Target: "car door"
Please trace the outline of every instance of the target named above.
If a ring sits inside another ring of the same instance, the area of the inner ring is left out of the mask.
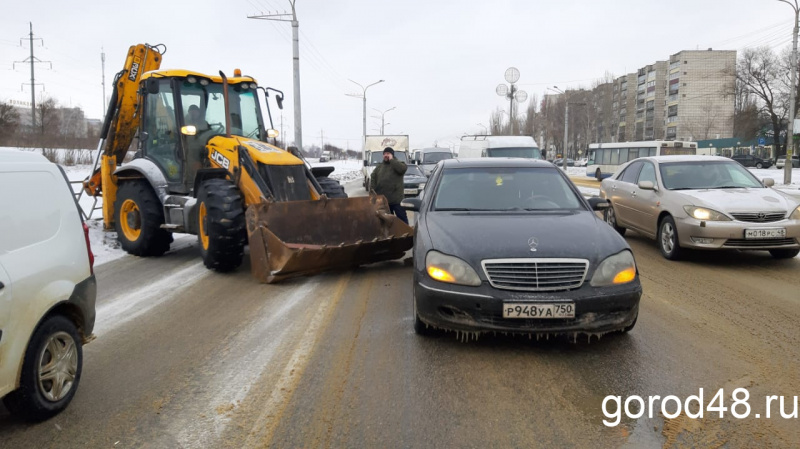
[[[637,178],[643,164],[641,161],[635,161],[628,166],[617,178],[609,181],[607,196],[610,200],[616,216],[617,223],[622,226],[629,225],[632,221],[631,200],[631,193],[635,187],[634,183]]]
[[[631,193],[629,202],[631,211],[631,219],[633,227],[642,232],[651,236],[655,236],[657,223],[657,218],[660,212],[659,192],[657,191],[640,189],[637,184],[643,181],[649,181],[658,188],[658,183],[655,165],[649,161],[644,161],[635,186]]]

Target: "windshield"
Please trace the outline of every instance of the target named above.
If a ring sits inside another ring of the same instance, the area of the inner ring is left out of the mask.
[[[660,164],[660,171],[665,188],[673,190],[728,188],[762,188],[761,183],[745,168],[736,162],[718,161],[691,161],[687,162],[665,163]]]
[[[383,162],[383,153],[378,151],[370,152],[370,165],[376,165]],[[402,162],[407,163],[407,157],[406,153],[402,152],[395,152],[394,157],[398,160]]]
[[[196,125],[198,134],[207,132],[211,135],[218,134],[226,134],[226,126],[225,107],[222,84],[210,83],[204,86],[198,82],[191,83],[184,79],[181,89],[181,101],[185,125]],[[231,117],[231,134],[251,138],[260,138],[262,128],[255,90],[250,82],[228,85],[229,102]]]
[[[445,170],[442,174],[434,202],[434,209],[440,211],[487,211],[520,210],[550,211],[555,210],[574,210],[582,208],[582,203],[563,176],[554,168],[533,168],[529,167],[511,168],[453,168]]]
[[[541,159],[541,153],[538,148],[524,147],[508,147],[504,148],[491,148],[487,150],[488,157],[511,157],[518,158]]]
[[[454,158],[453,157],[452,153],[448,152],[433,152],[429,153],[424,153],[422,163],[425,164],[435,164],[442,160],[450,159]]]
[[[408,165],[407,170],[405,174],[405,176],[416,176],[423,177],[425,176],[422,171],[418,166],[414,165]]]

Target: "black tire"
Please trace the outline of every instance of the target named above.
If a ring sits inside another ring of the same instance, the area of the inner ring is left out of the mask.
[[[761,169],[763,167],[762,162],[761,164],[760,162],[756,164],[756,168],[759,169]]]
[[[208,268],[220,272],[228,272],[237,268],[242,264],[247,237],[244,205],[241,193],[237,186],[227,179],[214,178],[204,181],[199,190],[195,216],[197,221],[198,239],[204,264]],[[201,210],[205,210],[205,219],[201,217]]]
[[[598,168],[596,171],[595,176],[598,181],[602,181],[602,174],[600,169]]]
[[[115,226],[119,242],[124,250],[130,254],[143,257],[160,256],[169,250],[170,244],[173,240],[171,233],[161,227],[165,222],[162,204],[149,183],[143,180],[121,182],[114,206],[115,210],[114,214]],[[123,214],[123,204],[127,207],[135,207],[133,211]],[[127,220],[124,224],[122,220]]]
[[[800,253],[800,249],[773,249],[769,251],[772,257],[776,259],[787,259],[796,257]]]
[[[605,209],[604,214],[604,218],[607,224],[608,224],[616,231],[622,236],[624,236],[626,232],[626,228],[618,226],[616,218],[616,214],[611,203],[609,203],[609,207]]]
[[[74,396],[78,387],[82,371],[82,341],[74,323],[64,316],[54,315],[44,320],[34,331],[24,357],[19,389],[7,395],[2,401],[12,414],[28,421],[39,422],[55,416],[66,408]],[[62,383],[57,380],[47,380],[39,381],[40,369],[44,360],[46,366],[51,363],[54,355],[48,344],[52,338],[58,348],[67,348],[72,343],[72,358],[59,360],[50,372],[57,371],[60,376],[68,375],[73,377],[72,381],[66,380]],[[67,391],[56,392],[55,382],[59,382]],[[56,394],[59,399],[48,398],[46,394]],[[75,363],[69,363],[71,359],[76,359]],[[66,346],[58,346],[62,341]]]
[[[345,192],[344,186],[343,186],[337,181],[328,177],[317,178],[317,181],[323,189],[321,193],[325,194],[329,198],[348,198],[348,196]]]
[[[663,257],[669,260],[679,260],[682,256],[683,250],[680,246],[678,234],[674,219],[670,216],[666,216],[659,222],[659,226],[657,236],[657,242]]]

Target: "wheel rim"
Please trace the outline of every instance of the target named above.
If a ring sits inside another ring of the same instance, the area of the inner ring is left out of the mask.
[[[616,223],[615,218],[613,207],[609,206],[607,210],[606,208],[606,223],[613,227],[616,227]]]
[[[73,387],[77,373],[78,365],[78,351],[75,342],[70,334],[62,331],[54,334],[49,337],[46,344],[39,354],[38,373],[38,385],[42,394],[48,401],[56,402],[64,398]]]
[[[209,236],[208,236],[206,223],[207,217],[207,210],[204,202],[200,203],[198,215],[199,227],[199,236],[201,244],[204,250],[207,250],[209,246]]]
[[[668,254],[672,252],[674,248],[674,238],[675,234],[674,232],[674,228],[671,223],[667,222],[662,224],[662,232],[661,241],[663,250]]]
[[[130,199],[126,199],[123,203],[120,210],[120,216],[121,228],[124,235],[129,241],[137,241],[141,234],[141,215],[140,210],[136,202]]]

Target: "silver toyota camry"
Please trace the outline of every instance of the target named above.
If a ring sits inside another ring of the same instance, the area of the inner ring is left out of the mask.
[[[599,196],[608,200],[612,206],[605,210],[605,221],[623,235],[628,228],[656,239],[663,256],[672,260],[679,259],[684,248],[712,250],[721,249],[768,250],[774,258],[792,258],[800,254],[800,200],[773,188],[774,182],[771,178],[761,181],[740,164],[727,158],[712,156],[660,156],[635,159],[623,166],[613,176],[602,181]]]

